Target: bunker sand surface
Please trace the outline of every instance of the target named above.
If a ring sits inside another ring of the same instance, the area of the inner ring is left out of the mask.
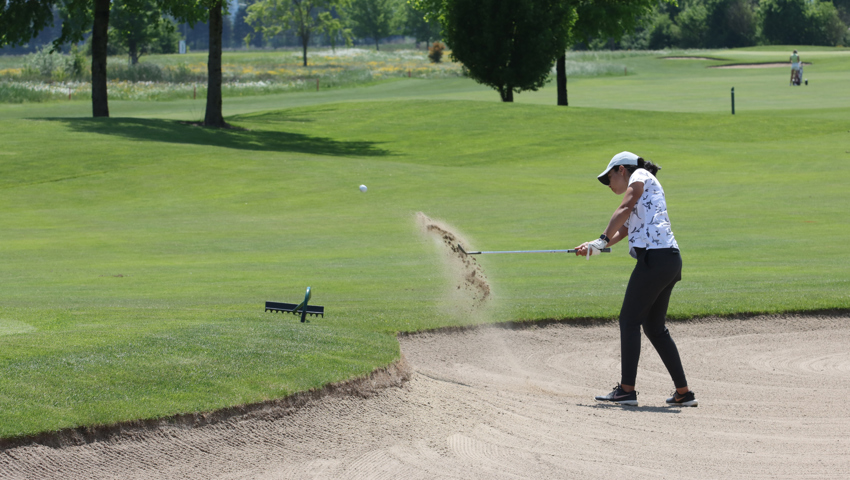
[[[593,395],[606,392],[619,378],[618,330],[614,322],[591,325],[553,324],[515,329],[493,326],[399,337],[411,380],[396,387],[374,390],[368,395],[332,395],[314,399],[295,411],[248,415],[201,427],[165,427],[133,432],[84,445],[53,448],[33,444],[0,451],[0,478],[214,479],[366,478],[610,478],[613,472],[631,478],[837,478],[846,472],[850,442],[846,433],[850,428],[850,319],[846,316],[767,316],[745,319],[711,319],[669,324],[700,402],[699,408],[665,407],[665,398],[672,390],[671,381],[652,348],[645,342],[638,381],[640,407],[618,407],[594,403]]]

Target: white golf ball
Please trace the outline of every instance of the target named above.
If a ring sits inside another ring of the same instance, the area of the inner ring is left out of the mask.
[[[367,187],[364,185],[360,185],[360,187],[359,188],[361,192],[365,192],[367,191]]]

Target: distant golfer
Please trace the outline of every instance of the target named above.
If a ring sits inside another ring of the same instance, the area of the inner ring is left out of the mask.
[[[802,76],[801,71],[801,62],[797,50],[793,50],[791,57],[790,55],[791,69],[791,85],[800,85]]]
[[[666,402],[674,406],[697,406],[698,402],[688,385],[677,348],[665,325],[669,299],[675,284],[681,279],[682,261],[668,215],[664,190],[655,175],[660,167],[630,152],[621,152],[613,157],[606,168],[598,177],[599,181],[610,188],[617,195],[625,194],[621,204],[616,210],[600,238],[580,245],[576,254],[588,256],[600,253],[602,249],[628,238],[630,256],[638,260],[629,280],[619,318],[621,345],[621,382],[608,395],[596,396],[596,400],[628,405],[637,405],[636,379],[641,347],[641,326],[662,360],[672,378],[676,391]]]

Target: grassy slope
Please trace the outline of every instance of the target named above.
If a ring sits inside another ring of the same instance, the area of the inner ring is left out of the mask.
[[[336,103],[333,92],[290,100],[318,105],[237,116],[231,120],[248,131],[213,132],[164,119],[20,119],[14,108],[0,109],[0,193],[2,241],[0,273],[5,285],[0,300],[0,408],[4,413],[0,438],[66,427],[207,410],[276,397],[367,372],[399,355],[392,333],[460,323],[433,245],[417,236],[411,215],[418,210],[456,225],[479,249],[566,248],[597,235],[618,200],[592,179],[612,153],[627,148],[659,161],[677,236],[684,249],[687,271],[670,308],[673,316],[850,307],[850,254],[839,248],[850,227],[839,220],[849,199],[845,188],[847,124],[828,109],[809,109],[806,121],[787,113],[725,115],[569,108],[490,102],[409,100],[447,90],[450,99],[494,93],[455,81],[423,83],[433,92],[411,91],[407,81],[347,93],[382,102]],[[614,255],[589,262],[572,257],[524,256],[480,258],[495,291],[495,305],[483,321],[616,315],[631,261],[621,247]],[[296,301],[308,284],[314,287],[314,302],[327,306],[328,316],[302,326],[292,317],[262,313],[263,300]],[[666,61],[679,71],[679,82],[693,82],[695,64]],[[371,188],[366,195],[356,189],[363,182]],[[619,97],[640,97],[627,88]],[[165,115],[179,118],[179,105]]]

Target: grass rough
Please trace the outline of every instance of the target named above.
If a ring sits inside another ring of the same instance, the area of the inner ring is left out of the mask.
[[[673,227],[683,251],[686,270],[669,307],[672,317],[850,308],[850,255],[842,246],[850,227],[840,220],[850,195],[841,180],[847,176],[845,97],[817,98],[819,90],[789,89],[795,94],[812,94],[810,105],[789,100],[778,106],[766,100],[736,116],[663,103],[655,110],[609,108],[619,99],[633,97],[636,106],[648,85],[691,85],[704,91],[725,89],[726,80],[689,61],[675,62],[644,56],[634,59],[637,75],[622,78],[618,95],[595,108],[542,105],[523,93],[527,103],[500,104],[491,92],[457,79],[401,82],[338,93],[232,101],[234,130],[214,131],[190,125],[180,104],[117,103],[127,114],[106,119],[74,118],[76,106],[0,107],[1,278],[5,281],[0,304],[0,437],[6,438],[71,427],[210,410],[279,397],[370,372],[399,358],[395,333],[469,324],[450,291],[452,281],[440,265],[438,246],[417,234],[414,216],[419,210],[454,227],[478,250],[569,248],[598,235],[620,200],[594,180],[612,154],[628,148],[664,166],[659,178],[667,192]],[[493,256],[479,259],[493,291],[486,322],[616,316],[632,261],[621,247],[614,254],[590,261],[568,256]],[[326,306],[326,316],[301,325],[294,316],[263,313],[263,301],[298,301],[311,285],[314,303]],[[597,98],[613,79],[603,77],[572,83],[576,97]],[[824,75],[847,81],[846,57],[824,55]],[[739,80],[765,79],[763,71],[735,72]],[[772,52],[717,52],[721,56],[772,56]],[[647,75],[658,64],[667,71]]]

